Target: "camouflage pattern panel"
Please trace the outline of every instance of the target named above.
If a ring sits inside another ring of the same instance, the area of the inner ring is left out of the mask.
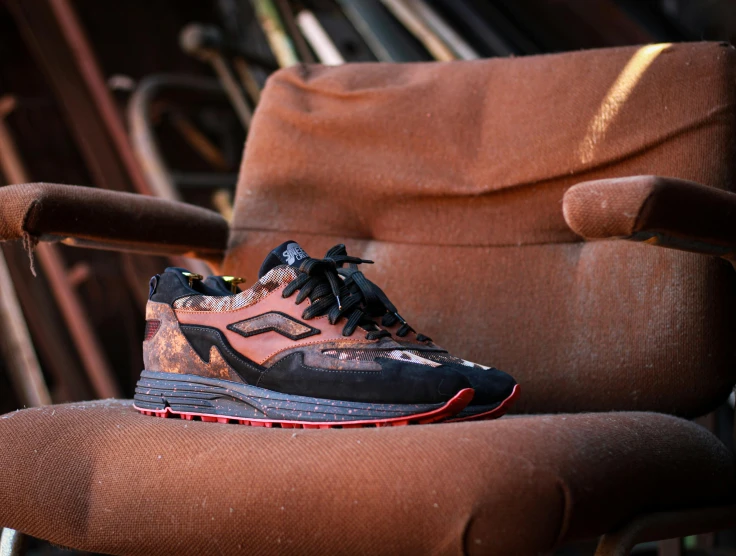
[[[427,359],[408,351],[390,338],[383,338],[378,342],[371,344],[364,344],[364,347],[356,349],[355,343],[348,340],[344,341],[328,341],[298,346],[281,351],[268,359],[262,364],[266,367],[271,367],[283,358],[300,351],[304,357],[304,365],[337,371],[375,371],[380,372],[382,368],[376,359],[390,359],[404,361],[430,367],[439,367],[441,363]]]
[[[282,285],[287,284],[297,277],[297,270],[287,266],[277,266],[261,278],[251,287],[236,295],[228,296],[218,296],[194,295],[180,298],[174,302],[173,307],[177,310],[184,310],[190,312],[224,312],[235,311],[256,304]]]

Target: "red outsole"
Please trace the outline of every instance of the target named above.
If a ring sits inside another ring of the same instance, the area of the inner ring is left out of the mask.
[[[474,389],[468,388],[460,391],[443,406],[432,411],[413,415],[384,419],[341,422],[310,422],[257,419],[247,419],[202,413],[184,412],[173,411],[168,407],[161,411],[143,409],[134,405],[134,408],[144,415],[166,418],[172,416],[187,420],[198,418],[205,422],[230,423],[261,427],[300,428],[311,429],[348,428],[357,428],[373,426],[379,427],[388,426],[402,426],[412,424],[428,424],[443,420],[462,411],[470,402],[474,394]]]
[[[498,418],[504,415],[519,396],[520,388],[518,384],[516,384],[510,395],[497,407],[489,411],[475,415],[454,419],[450,418],[445,422],[462,422],[474,420],[489,420]]]

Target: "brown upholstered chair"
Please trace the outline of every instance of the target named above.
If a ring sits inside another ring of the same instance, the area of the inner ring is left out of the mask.
[[[214,213],[176,203],[90,189],[41,184],[0,188],[0,233],[4,239],[58,240],[122,249],[195,254],[252,281],[264,254],[290,237],[318,256],[336,242],[345,242],[351,252],[378,262],[368,270],[418,329],[466,358],[494,364],[516,375],[523,389],[517,415],[495,421],[380,429],[299,431],[240,427],[140,416],[127,401],[101,401],[25,410],[0,417],[0,524],[62,545],[115,554],[294,553],[460,553],[531,554],[550,551],[569,541],[601,537],[600,554],[624,554],[635,542],[695,534],[736,524],[735,458],[712,434],[688,420],[722,404],[736,382],[736,276],[730,262],[736,241],[736,51],[723,45],[705,43],[624,48],[524,58],[435,64],[293,67],[271,77],[251,127],[231,228]]]

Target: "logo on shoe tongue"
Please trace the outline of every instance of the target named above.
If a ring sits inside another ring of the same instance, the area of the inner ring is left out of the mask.
[[[283,252],[283,256],[286,260],[288,265],[293,265],[297,261],[299,261],[308,257],[307,253],[296,243],[291,243],[286,246],[286,250]]]

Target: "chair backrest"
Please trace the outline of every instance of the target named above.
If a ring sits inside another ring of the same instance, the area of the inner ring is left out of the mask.
[[[225,270],[254,279],[261,259],[272,247],[289,238],[299,241],[311,255],[322,256],[329,246],[344,241],[351,253],[377,261],[366,273],[383,287],[411,324],[460,356],[506,370],[516,376],[524,389],[517,410],[531,412],[642,409],[689,415],[703,414],[727,396],[736,379],[736,282],[733,269],[723,260],[623,241],[584,242],[565,225],[560,204],[565,190],[576,183],[599,178],[651,174],[682,178],[725,189],[734,183],[736,132],[736,51],[722,44],[703,43],[619,48],[543,56],[463,62],[406,64],[356,64],[337,67],[302,66],[280,71],[270,78],[253,122],[241,172]]]

